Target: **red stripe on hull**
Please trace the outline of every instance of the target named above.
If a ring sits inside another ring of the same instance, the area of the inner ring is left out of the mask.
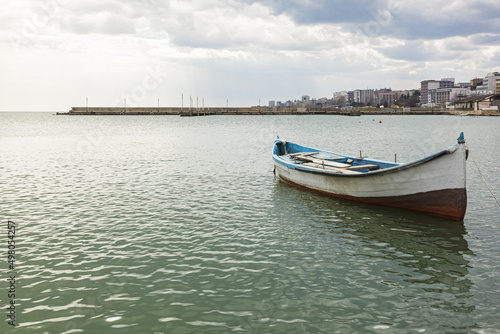
[[[408,195],[389,197],[355,197],[346,195],[342,195],[323,191],[308,187],[294,182],[280,176],[285,181],[295,185],[321,193],[335,197],[365,203],[400,208],[433,214],[459,220],[463,220],[466,211],[467,201],[466,189],[449,189],[433,191]]]

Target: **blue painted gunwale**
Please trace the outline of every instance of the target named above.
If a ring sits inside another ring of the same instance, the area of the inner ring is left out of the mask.
[[[421,159],[406,163],[395,163],[379,160],[353,157],[337,153],[302,146],[291,142],[287,142],[279,139],[275,141],[273,152],[273,160],[277,163],[287,168],[309,173],[325,175],[336,177],[365,177],[374,176],[397,172],[420,165],[433,160],[451,152],[455,152],[453,148],[463,143],[459,139],[459,143],[437,152]],[[337,156],[342,159],[334,159],[338,162],[344,162],[341,160],[354,159],[353,166],[368,164],[375,164],[381,167],[376,170],[361,172],[354,174],[345,174],[330,170],[325,170],[318,168],[298,165],[290,158],[285,156],[296,152],[319,152],[324,154]],[[279,146],[283,147],[283,143],[286,143],[286,154],[284,155],[279,153],[285,153],[281,151]],[[463,136],[461,136],[463,141]]]

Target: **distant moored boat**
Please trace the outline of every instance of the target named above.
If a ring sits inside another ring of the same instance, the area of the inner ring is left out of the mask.
[[[464,218],[467,204],[466,185],[466,163],[468,151],[462,132],[456,144],[424,158],[407,163],[395,163],[345,155],[306,147],[279,139],[275,141],[273,152],[273,158],[275,170],[280,178],[290,183],[309,189],[336,197],[362,202],[406,209],[428,213],[460,220]]]

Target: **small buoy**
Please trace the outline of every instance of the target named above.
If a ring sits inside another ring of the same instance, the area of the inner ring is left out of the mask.
[[[379,123],[382,123],[382,121],[379,121]]]

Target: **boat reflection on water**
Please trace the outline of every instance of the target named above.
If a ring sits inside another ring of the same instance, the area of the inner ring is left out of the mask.
[[[349,276],[348,281],[357,286],[360,295],[370,291],[375,296],[383,296],[388,290],[387,285],[393,285],[390,303],[386,297],[375,303],[380,306],[388,305],[389,309],[383,310],[387,314],[407,312],[404,317],[427,317],[427,328],[432,325],[431,317],[436,322],[442,321],[440,329],[454,329],[454,321],[464,326],[464,319],[458,320],[457,312],[466,318],[467,328],[475,328],[476,324],[471,315],[475,308],[471,300],[473,283],[468,277],[470,267],[468,257],[474,255],[464,237],[467,233],[463,222],[454,221],[405,210],[359,203],[338,199],[301,189],[275,179],[274,198],[276,210],[287,213],[280,222],[292,227],[299,225],[310,238],[323,243],[317,248],[317,252],[322,253],[319,260],[344,265],[345,271],[341,275]],[[336,280],[342,282],[339,273],[335,273]],[[357,279],[362,275],[366,272],[363,279]],[[399,317],[393,314],[391,320]],[[375,315],[380,311],[374,310]]]

